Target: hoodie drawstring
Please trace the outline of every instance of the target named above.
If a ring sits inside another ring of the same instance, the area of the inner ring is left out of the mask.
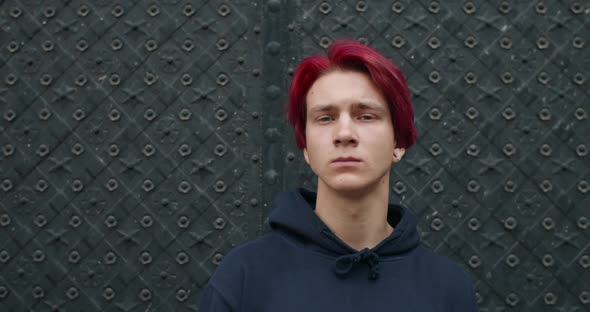
[[[334,264],[333,269],[334,273],[338,275],[343,276],[349,273],[353,268],[355,266],[361,263],[367,263],[370,269],[369,275],[368,276],[370,280],[376,280],[379,275],[379,255],[367,248],[366,248],[354,254],[344,255],[337,258]]]

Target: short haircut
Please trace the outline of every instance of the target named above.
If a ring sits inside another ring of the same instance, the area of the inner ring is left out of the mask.
[[[343,39],[334,42],[329,46],[326,56],[315,55],[306,58],[300,62],[296,69],[291,83],[286,111],[288,120],[294,129],[297,146],[303,150],[306,146],[306,138],[305,134],[306,122],[306,99],[308,91],[316,80],[323,75],[336,70],[348,70],[361,72],[367,74],[369,78],[386,99],[394,129],[396,148],[408,148],[414,144],[417,138],[417,133],[414,123],[414,115],[407,83],[402,73],[396,65],[377,51],[357,41],[348,39]]]

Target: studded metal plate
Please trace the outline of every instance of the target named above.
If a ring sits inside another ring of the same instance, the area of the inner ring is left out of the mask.
[[[419,228],[427,245],[459,262],[474,278],[481,311],[582,311],[590,308],[589,149],[590,5],[584,1],[335,1],[237,0],[81,1],[4,0],[0,4],[0,311],[165,311],[196,310],[200,292],[224,255],[234,246],[264,233],[271,198],[275,192],[299,186],[315,188],[315,178],[297,149],[282,112],[293,67],[306,55],[317,52],[337,38],[350,37],[366,42],[394,60],[406,74],[412,93],[420,139],[391,174],[391,200],[408,206],[419,217]]]

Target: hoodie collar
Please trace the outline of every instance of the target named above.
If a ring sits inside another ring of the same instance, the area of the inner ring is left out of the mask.
[[[314,212],[317,194],[301,188],[294,191],[280,193],[275,196],[272,205],[272,210],[269,220],[272,229],[292,238],[302,242],[310,248],[333,256],[337,258],[334,267],[334,272],[339,275],[346,275],[357,263],[367,263],[371,269],[370,278],[375,280],[378,275],[378,263],[380,258],[402,254],[413,249],[419,244],[420,238],[416,226],[416,219],[405,207],[389,204],[387,220],[394,229],[391,235],[386,238],[372,249],[365,249],[358,251],[349,246],[335,235],[321,220]]]

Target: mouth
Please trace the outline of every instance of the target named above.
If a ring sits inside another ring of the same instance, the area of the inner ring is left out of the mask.
[[[357,158],[351,157],[340,157],[331,161],[331,163],[350,163],[361,162],[361,160]]]

